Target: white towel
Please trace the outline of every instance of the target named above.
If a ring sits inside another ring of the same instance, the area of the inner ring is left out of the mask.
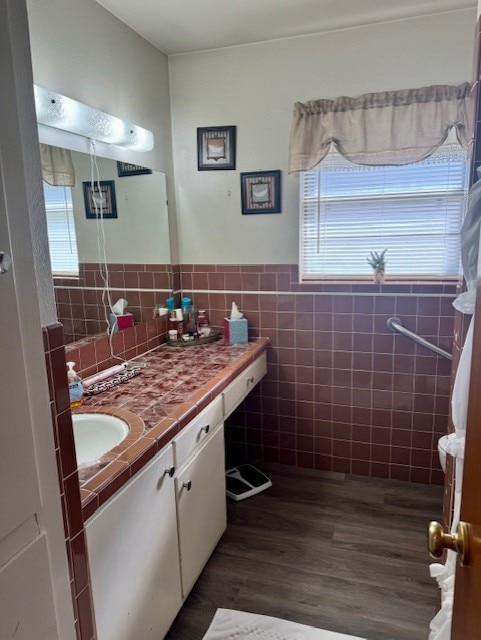
[[[218,609],[205,635],[203,640],[245,640],[249,639],[256,640],[365,640],[361,638],[323,630],[293,622],[272,617],[225,609]]]

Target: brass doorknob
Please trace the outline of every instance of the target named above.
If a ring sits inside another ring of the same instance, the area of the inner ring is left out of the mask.
[[[459,556],[462,564],[467,564],[469,557],[469,528],[467,522],[460,522],[457,527],[455,534],[448,534],[444,532],[442,525],[434,521],[429,524],[428,539],[428,546],[430,554],[434,558],[441,558],[445,549],[449,549],[455,551]]]

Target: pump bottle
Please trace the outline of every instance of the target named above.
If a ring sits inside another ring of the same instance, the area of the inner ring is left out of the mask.
[[[68,366],[67,374],[69,389],[70,400],[70,404],[71,408],[79,407],[82,403],[82,398],[84,391],[82,381],[80,377],[74,369],[75,362],[67,362],[67,368]]]

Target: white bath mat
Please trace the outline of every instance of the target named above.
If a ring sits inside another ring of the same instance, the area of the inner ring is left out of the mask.
[[[218,609],[205,635],[203,640],[333,640],[364,640],[364,639],[314,628],[309,626],[272,617],[225,609]]]

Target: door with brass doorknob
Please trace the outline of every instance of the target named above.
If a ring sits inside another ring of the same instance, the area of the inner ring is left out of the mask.
[[[479,295],[481,279],[478,273],[478,291],[475,314],[473,318],[474,326],[473,347],[467,423],[460,524],[454,535],[444,533],[441,528],[431,524],[429,540],[431,550],[438,555],[445,548],[451,548],[457,552],[461,562],[457,562],[451,640],[474,640],[481,637],[481,461],[481,295]]]

